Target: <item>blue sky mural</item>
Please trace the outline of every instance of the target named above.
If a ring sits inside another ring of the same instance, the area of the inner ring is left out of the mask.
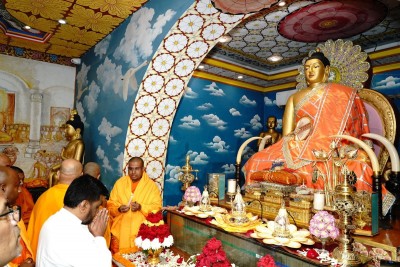
[[[126,130],[135,96],[146,69],[147,63],[152,57],[165,35],[180,16],[190,5],[193,1],[178,1],[174,4],[157,1],[149,1],[146,5],[136,12],[108,36],[82,57],[82,64],[77,72],[76,93],[76,107],[85,124],[85,133],[84,137],[86,148],[85,161],[96,161],[102,165],[102,180],[110,190],[114,183],[122,174],[123,151],[126,135]]]

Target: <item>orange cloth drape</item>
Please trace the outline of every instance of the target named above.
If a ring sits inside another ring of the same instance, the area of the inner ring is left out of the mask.
[[[50,216],[54,214],[58,211],[63,207],[63,203],[64,197],[69,185],[65,184],[57,184],[49,189],[41,195],[35,204],[32,212],[28,227],[28,237],[31,242],[31,247],[33,254],[34,261],[36,256],[38,243],[39,235],[41,229],[44,223]]]
[[[113,238],[111,246],[113,247],[113,242],[117,242],[119,249],[133,248],[135,247],[134,242],[140,226],[145,219],[149,212],[161,210],[162,202],[160,191],[155,182],[144,172],[143,175],[137,186],[132,198],[132,202],[137,201],[141,206],[141,210],[134,212],[130,211],[123,213],[118,212],[118,208],[122,205],[127,205],[132,193],[132,182],[129,176],[123,176],[116,182],[113,189],[112,189],[108,203],[108,208],[113,219],[111,231]]]
[[[18,222],[18,226],[20,229],[20,234],[21,238],[20,241],[22,248],[22,250],[21,255],[11,261],[8,265],[11,267],[16,267],[18,266],[27,259],[29,258],[33,258],[32,252],[25,225],[22,219]]]
[[[25,187],[21,187],[21,192],[20,192],[16,201],[16,205],[17,205],[21,207],[21,211],[22,219],[26,226],[28,225],[29,221],[34,205],[33,199],[31,194],[30,193]]]

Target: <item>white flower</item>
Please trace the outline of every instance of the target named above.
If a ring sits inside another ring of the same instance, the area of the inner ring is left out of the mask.
[[[202,26],[204,22],[204,20],[201,16],[193,15],[189,15],[184,17],[180,20],[180,21],[178,26],[181,31],[185,33],[190,33],[197,32]]]
[[[156,103],[156,101],[154,97],[150,96],[143,96],[138,99],[136,106],[137,111],[143,115],[148,114],[154,110]]]
[[[162,140],[158,140],[158,139],[150,142],[148,151],[151,156],[156,158],[159,157],[164,154],[166,146],[164,142]]]
[[[219,19],[223,22],[228,24],[232,24],[235,23],[240,20],[245,16],[243,15],[233,15],[222,13],[219,15]]]
[[[128,144],[128,152],[131,157],[136,156],[142,156],[144,153],[146,148],[146,144],[145,143],[142,139],[138,138],[136,138],[131,140],[130,140]]]
[[[153,124],[151,128],[154,135],[158,137],[165,136],[168,131],[170,126],[168,120],[164,119],[157,119]]]
[[[143,250],[149,250],[151,248],[151,244],[150,240],[146,238],[145,241],[144,239],[141,246]]]
[[[202,41],[197,41],[191,44],[190,44],[187,50],[187,53],[189,57],[193,58],[197,58],[201,57],[206,53],[207,53],[209,46],[208,44]]]
[[[158,108],[158,113],[163,116],[168,116],[172,114],[175,111],[176,105],[175,101],[173,99],[167,98],[168,99],[164,99],[159,103]]]
[[[173,245],[174,241],[173,237],[174,236],[170,235],[168,237],[164,239],[164,241],[162,245],[164,247],[169,247]]]
[[[210,1],[202,0],[197,3],[196,7],[195,7],[198,12],[204,14],[209,14],[207,15],[213,14],[219,12],[213,6]]]
[[[138,247],[142,247],[142,238],[141,237],[137,237],[135,240],[135,245]]]
[[[146,168],[146,171],[151,178],[154,179],[159,178],[159,176],[163,173],[163,169],[162,165],[159,161],[155,160],[154,160],[150,162],[149,162]]]
[[[153,66],[156,71],[161,73],[170,70],[174,64],[175,59],[174,58],[172,55],[168,54],[163,54],[159,55],[154,59]]]
[[[170,52],[176,52],[180,51],[187,45],[188,39],[185,35],[181,34],[173,34],[166,38],[164,45],[165,45],[165,49],[169,51]]]
[[[152,240],[151,243],[151,247],[153,250],[157,250],[157,249],[161,248],[161,245],[159,241],[159,238],[156,238]]]
[[[145,78],[144,83],[144,90],[150,93],[154,93],[157,92],[162,89],[164,83],[164,79],[161,75],[157,75],[153,74]]]
[[[184,77],[192,73],[194,69],[195,65],[195,63],[191,60],[185,59],[177,63],[177,64],[175,68],[175,74],[180,77]]]
[[[212,41],[217,39],[223,35],[225,31],[225,27],[220,24],[218,24],[214,23],[209,25],[203,30],[202,35],[203,38],[208,41]]]
[[[166,94],[167,94],[170,96],[175,96],[179,94],[183,91],[184,87],[184,83],[181,79],[175,78],[173,79],[172,79],[166,84],[165,89]]]
[[[150,126],[150,122],[148,118],[142,117],[138,117],[133,120],[130,126],[131,132],[136,135],[139,136],[143,135],[144,134],[148,131]]]

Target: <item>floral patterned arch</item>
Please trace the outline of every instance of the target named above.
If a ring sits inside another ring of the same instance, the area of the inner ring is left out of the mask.
[[[249,15],[230,15],[222,13],[215,9],[209,0],[197,0],[178,20],[165,37],[152,59],[140,85],[131,113],[124,151],[124,169],[126,173],[127,160],[134,156],[142,157],[146,164],[146,173],[157,182],[162,190],[164,177],[166,155],[171,127],[176,111],[187,84],[196,68],[207,54],[216,44],[221,36],[227,33]]]

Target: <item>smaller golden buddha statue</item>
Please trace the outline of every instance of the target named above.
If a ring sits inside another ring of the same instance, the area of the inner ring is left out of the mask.
[[[69,159],[75,159],[81,162],[83,161],[84,152],[85,146],[83,141],[82,136],[84,129],[84,125],[81,119],[76,110],[72,110],[71,115],[69,119],[66,123],[64,128],[66,138],[69,142],[61,151],[61,156],[62,160]],[[59,163],[52,166],[50,171],[49,182],[49,188],[57,183],[57,173],[60,168],[61,164]]]
[[[267,131],[263,132],[260,133],[259,137],[264,138],[265,136],[269,136],[272,138],[270,138],[266,141],[265,146],[266,147],[270,145],[274,144],[282,138],[282,134],[277,131],[276,132],[277,122],[277,118],[274,116],[269,116],[266,121]],[[261,138],[260,140],[259,138],[257,146],[259,146],[261,142]]]

